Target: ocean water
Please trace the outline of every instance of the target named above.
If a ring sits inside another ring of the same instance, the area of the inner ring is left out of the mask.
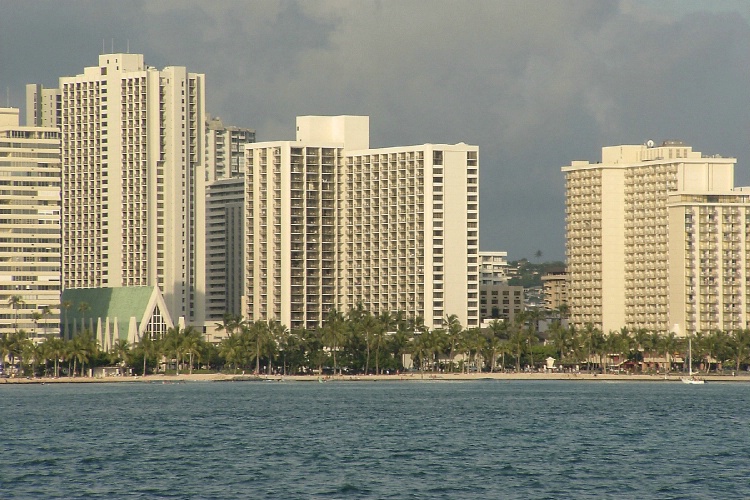
[[[0,498],[79,498],[83,499],[174,498],[236,499],[255,498],[304,499],[365,498],[369,499],[538,498],[662,498],[750,498],[750,384],[734,383],[692,386],[676,383],[645,382],[489,381],[467,382],[271,382],[156,384],[0,385]]]

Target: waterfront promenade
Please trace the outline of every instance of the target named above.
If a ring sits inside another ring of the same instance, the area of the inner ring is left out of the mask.
[[[211,373],[168,375],[159,374],[146,376],[104,377],[68,377],[54,378],[48,377],[26,378],[0,378],[0,385],[7,384],[102,383],[165,383],[201,382],[256,382],[261,381],[290,382],[396,382],[454,381],[501,380],[523,380],[536,381],[549,380],[564,381],[621,382],[628,381],[651,382],[662,382],[666,381],[679,382],[683,374],[675,372],[668,375],[660,374],[613,374],[559,373],[476,373],[469,374],[455,373],[433,373],[427,372],[423,374],[410,372],[403,374],[377,375],[264,375]],[[742,373],[738,375],[700,375],[708,382],[750,382],[750,373]]]

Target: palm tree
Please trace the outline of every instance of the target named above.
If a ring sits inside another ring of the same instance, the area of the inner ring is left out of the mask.
[[[486,344],[485,348],[489,358],[491,359],[491,365],[490,369],[491,373],[495,372],[498,353],[502,350],[503,344],[503,340],[499,336],[493,335],[491,332],[486,334]]]
[[[197,357],[200,359],[200,355],[202,343],[201,333],[196,330],[190,325],[183,330],[181,346],[182,352],[189,355],[189,374],[192,375],[194,358]]]
[[[748,358],[750,347],[750,329],[746,328],[733,331],[729,340],[729,345],[735,365],[735,370],[739,373],[741,364]]]
[[[45,343],[48,344],[48,355],[51,356],[54,361],[54,374],[55,378],[59,377],[59,361],[64,357],[65,353],[65,342],[61,338],[57,337],[46,339]]]
[[[379,354],[380,342],[383,336],[382,333],[383,332],[382,325],[373,315],[368,312],[360,319],[360,327],[365,336],[366,354],[365,374],[369,374],[369,369],[371,349],[373,345],[376,347],[375,363],[376,368],[374,373],[379,374]]]
[[[183,330],[178,326],[176,325],[171,328],[168,328],[164,337],[162,340],[162,346],[164,354],[169,354],[175,361],[176,374],[179,375],[179,371],[182,360],[182,348]]]
[[[334,309],[331,309],[327,316],[322,329],[322,339],[325,345],[331,349],[333,357],[334,371],[335,376],[337,366],[336,355],[339,348],[344,343],[346,334],[345,322],[343,316]],[[341,374],[340,366],[339,368],[339,374]]]
[[[130,345],[127,339],[121,339],[117,338],[114,343],[111,350],[112,362],[121,362],[126,368],[128,365],[128,359],[130,352]]]
[[[241,325],[243,321],[242,317],[240,316],[229,313],[223,314],[223,319],[222,323],[216,323],[216,331],[226,331],[227,335],[231,336]]]
[[[521,369],[521,357],[527,344],[528,337],[524,328],[515,321],[510,330],[509,342],[510,352],[514,357],[516,364],[516,372],[520,373]]]
[[[8,304],[13,308],[14,312],[14,331],[17,332],[18,330],[18,308],[26,302],[23,299],[20,295],[12,295],[8,300]]]
[[[429,344],[428,333],[426,332],[416,335],[410,340],[408,348],[409,352],[411,353],[415,360],[419,360],[419,364],[421,376],[424,377],[424,371],[425,359],[431,351]]]
[[[90,331],[86,330],[74,338],[73,342],[74,346],[73,345],[75,359],[81,363],[81,372],[82,376],[85,376],[85,365],[89,360],[97,351],[97,343]]]
[[[219,345],[219,353],[229,365],[234,367],[234,373],[236,373],[238,364],[243,357],[242,354],[243,347],[242,346],[242,334],[232,332],[229,336],[223,339]]]
[[[68,320],[68,311],[73,305],[72,301],[67,300],[60,303],[60,307],[64,310],[64,318],[65,322],[63,330],[67,329],[68,332],[62,331],[62,337],[67,340],[70,336]]]
[[[9,358],[11,362],[11,366],[15,364],[15,359],[18,358],[19,362],[19,370],[22,370],[24,355],[28,350],[28,346],[31,342],[26,331],[24,329],[20,329],[11,334],[9,341]]]
[[[44,326],[44,333],[45,339],[47,336],[47,332],[48,324],[46,320],[46,318],[47,318],[52,315],[51,307],[47,305],[46,305],[41,308],[41,313],[42,319],[45,319]]]
[[[458,346],[463,329],[457,314],[446,315],[443,321],[449,349],[449,361],[452,373],[454,370],[454,354],[455,350]]]
[[[667,372],[671,372],[672,368],[672,356],[677,348],[678,342],[675,331],[671,331],[661,337],[661,346],[665,355],[667,365],[666,370]]]
[[[33,336],[36,337],[36,335],[38,327],[38,323],[42,318],[43,317],[41,312],[37,311],[33,311],[31,314],[31,318],[33,323],[34,323]]]
[[[641,363],[641,371],[643,371],[645,364],[645,356],[646,352],[650,349],[651,345],[651,337],[649,333],[646,329],[641,328],[636,330],[634,334],[634,341],[636,350],[640,353]]]
[[[268,375],[271,375],[274,353],[278,351],[280,346],[284,343],[286,337],[289,333],[288,328],[275,319],[273,319],[268,321],[268,337],[266,343],[266,355],[267,353],[269,358],[268,371]]]
[[[255,375],[260,375],[260,359],[270,335],[268,322],[261,320],[257,320],[243,329],[243,334],[249,343],[254,344],[254,357],[256,364],[255,371]]]
[[[80,314],[81,314],[82,324],[82,329],[84,332],[88,329],[86,325],[86,314],[91,308],[90,304],[86,302],[80,302],[77,309]]]

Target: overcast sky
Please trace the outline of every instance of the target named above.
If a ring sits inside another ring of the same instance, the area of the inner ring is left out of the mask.
[[[738,157],[736,184],[750,184],[750,1],[683,0],[623,1],[300,1],[70,1],[0,0],[0,84],[3,105],[23,107],[25,83],[57,86],[59,76],[80,74],[85,66],[96,66],[104,42],[105,51],[143,53],[149,66],[181,65],[207,76],[207,111],[229,124],[256,128],[258,140],[293,139],[296,115],[369,114],[372,147],[466,142],[480,147],[480,249],[509,251],[509,258],[531,258],[541,249],[544,260],[564,259],[564,178],[559,169],[573,160],[599,160],[601,146],[679,139],[705,153]]]

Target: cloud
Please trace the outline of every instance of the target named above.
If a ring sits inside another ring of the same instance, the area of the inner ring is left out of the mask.
[[[116,50],[124,50],[128,39],[131,51],[144,53],[148,65],[184,65],[207,76],[208,111],[229,123],[257,128],[259,140],[292,139],[296,114],[369,114],[373,146],[465,141],[480,146],[481,249],[509,251],[511,257],[530,257],[540,248],[547,258],[564,258],[564,186],[560,167],[576,159],[598,160],[601,146],[678,138],[704,152],[739,156],[738,181],[750,184],[748,169],[750,117],[750,52],[750,13],[742,2],[722,2],[720,7],[701,2],[678,2],[665,9],[662,2],[602,1],[529,2],[525,1],[307,1],[303,2],[177,1],[16,2],[0,0],[0,84],[20,100],[25,82],[55,83],[58,76],[81,72],[84,66],[95,64],[104,38],[107,51],[114,37]]]

